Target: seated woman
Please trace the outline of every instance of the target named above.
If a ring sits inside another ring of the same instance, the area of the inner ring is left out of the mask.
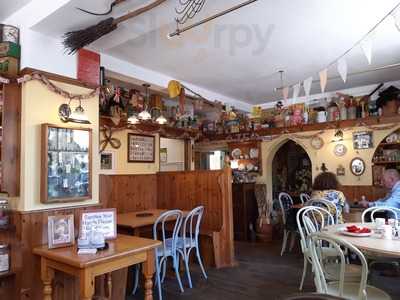
[[[340,191],[337,190],[339,185],[336,175],[330,172],[323,172],[316,177],[313,184],[313,189],[311,197],[313,199],[324,199],[332,202],[336,207],[338,215],[338,222],[343,223],[342,211],[346,203],[345,195]]]

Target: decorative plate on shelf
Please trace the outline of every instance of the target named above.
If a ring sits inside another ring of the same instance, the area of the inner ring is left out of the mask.
[[[334,148],[334,153],[335,155],[340,157],[345,155],[347,151],[347,147],[343,144],[337,144]]]
[[[259,152],[260,151],[256,148],[251,148],[250,151],[250,158],[254,159],[257,158],[258,158]]]
[[[323,147],[324,143],[323,139],[321,137],[317,136],[316,136],[312,138],[310,142],[312,147],[317,150],[321,149]]]
[[[234,149],[231,153],[231,154],[234,160],[235,159],[240,159],[240,157],[242,153],[240,149],[238,148]]]

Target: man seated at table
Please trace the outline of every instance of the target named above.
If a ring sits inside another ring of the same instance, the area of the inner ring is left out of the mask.
[[[386,197],[373,202],[363,201],[359,203],[364,207],[381,206],[393,207],[400,209],[400,176],[399,172],[395,169],[389,169],[384,172],[382,180],[383,185],[390,190],[390,191]]]

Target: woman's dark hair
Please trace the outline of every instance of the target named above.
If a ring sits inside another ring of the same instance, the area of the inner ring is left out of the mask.
[[[318,175],[315,179],[313,185],[313,190],[317,190],[321,191],[326,190],[335,190],[338,188],[339,184],[335,174],[330,172],[323,172]]]

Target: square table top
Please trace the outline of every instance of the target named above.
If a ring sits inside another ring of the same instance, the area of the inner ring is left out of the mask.
[[[105,250],[99,251],[95,254],[90,254],[78,255],[77,245],[62,248],[50,249],[45,245],[40,246],[33,249],[33,253],[37,255],[81,269],[89,267],[98,264],[103,263],[126,256],[139,253],[153,249],[161,245],[161,242],[156,240],[125,235],[118,235],[116,239],[107,241],[109,248]]]
[[[142,227],[149,226],[153,225],[159,216],[163,213],[169,210],[166,209],[151,209],[149,210],[118,214],[117,217],[117,225],[119,226],[131,228],[137,228]],[[152,214],[151,216],[147,216],[143,217],[137,216],[138,214],[142,214],[144,213],[148,213]],[[185,218],[188,215],[190,211],[182,211]]]

